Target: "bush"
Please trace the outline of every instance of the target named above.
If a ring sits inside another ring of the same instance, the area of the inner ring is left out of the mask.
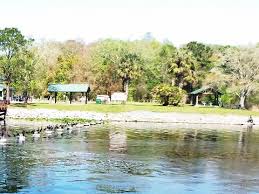
[[[158,100],[163,106],[172,105],[176,106],[183,102],[184,97],[186,93],[185,92],[185,91],[178,87],[172,86],[168,84],[160,84],[153,88],[153,89],[152,93],[154,98]]]

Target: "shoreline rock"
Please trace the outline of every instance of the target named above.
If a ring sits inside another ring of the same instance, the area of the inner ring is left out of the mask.
[[[247,125],[248,116],[232,115],[220,115],[212,114],[190,113],[186,113],[170,112],[164,113],[158,112],[140,111],[136,111],[116,113],[102,113],[82,111],[62,111],[50,109],[35,109],[13,108],[9,108],[7,114],[7,118],[36,118],[34,119],[45,118],[53,119],[58,118],[59,119],[66,118],[77,118],[97,120],[101,120],[113,122],[150,122],[157,123],[178,123],[207,124],[242,125]],[[259,117],[253,117],[255,125],[259,125]]]

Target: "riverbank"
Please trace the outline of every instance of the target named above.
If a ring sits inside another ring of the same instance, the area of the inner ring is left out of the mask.
[[[226,115],[212,114],[191,113],[169,112],[162,112],[140,111],[134,111],[115,113],[105,113],[85,111],[66,111],[62,110],[42,109],[11,108],[9,108],[7,114],[7,118],[16,119],[28,119],[32,120],[49,119],[55,119],[72,118],[90,120],[102,120],[112,122],[137,122],[170,123],[179,123],[202,124],[213,124],[236,125],[246,125],[246,121],[248,120],[248,116],[227,114]],[[253,118],[255,125],[259,125],[259,116],[254,116]]]
[[[84,111],[88,112],[107,113],[116,113],[136,111],[142,111],[170,113],[191,113],[198,114],[196,113],[205,114],[231,115],[237,115],[250,116],[250,115],[259,117],[259,111],[255,111],[239,109],[232,109],[215,106],[193,106],[189,105],[179,106],[163,106],[159,104],[153,103],[128,102],[125,104],[98,104],[91,102],[87,104],[83,104],[75,103],[71,104],[65,103],[59,103],[55,104],[49,103],[31,103],[27,104],[21,103],[11,104],[8,108],[14,108],[37,109],[46,109],[64,111]]]

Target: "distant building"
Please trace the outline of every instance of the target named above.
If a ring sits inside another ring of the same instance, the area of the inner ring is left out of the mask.
[[[190,94],[191,98],[191,104],[194,105],[204,104],[205,105],[206,103],[201,101],[201,98],[204,96],[211,96],[211,100],[213,100],[209,104],[219,106],[221,101],[220,96],[221,98],[222,93],[218,90],[213,88],[213,87],[206,86],[191,92]]]

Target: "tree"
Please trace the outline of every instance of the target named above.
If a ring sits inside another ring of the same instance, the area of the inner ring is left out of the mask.
[[[3,75],[3,78],[6,84],[7,90],[7,94],[6,99],[9,100],[10,98],[10,86],[11,84],[14,80],[16,75],[19,70],[19,61],[18,57],[20,51],[26,48],[26,46],[33,40],[26,39],[17,28],[6,28],[2,30],[0,30],[0,41],[1,61],[0,67]]]
[[[141,76],[135,78],[130,82],[129,93],[129,99],[131,96],[133,100],[138,101],[148,100],[152,99],[151,90],[157,85],[162,82],[162,76],[165,74],[161,73],[162,71],[162,66],[160,62],[159,64],[159,53],[161,49],[162,44],[154,39],[147,39],[145,38],[141,40],[137,40],[128,43],[134,52],[138,53],[139,56],[141,56]]]
[[[189,42],[185,47],[187,50],[191,52],[197,62],[197,65],[195,70],[197,75],[199,87],[201,85],[205,78],[207,74],[215,65],[217,61],[217,56],[216,54],[210,46],[198,42],[192,41],[194,42]]]
[[[188,92],[193,89],[193,85],[197,83],[197,74],[196,70],[198,65],[196,60],[193,56],[192,53],[187,50],[183,48],[179,48],[176,53],[172,58],[172,62],[170,63],[169,64],[168,71],[172,77],[172,85],[178,86],[178,87],[182,89],[186,89]]]
[[[259,79],[259,48],[249,47],[251,48],[230,48],[224,53],[223,60],[221,67],[222,72],[228,77],[228,81],[231,92],[232,90],[239,98],[239,104],[241,108],[245,108],[245,104],[247,99],[251,93],[257,90]]]
[[[117,91],[121,88],[121,84],[118,76],[116,72],[116,68],[117,62],[116,62],[119,58],[119,50],[121,46],[121,41],[117,41],[109,39],[108,39],[97,42],[95,45],[94,44],[90,50],[91,71],[93,72],[95,78],[93,81],[94,89],[95,93],[111,95],[112,91]]]
[[[167,83],[171,82],[171,84],[177,86],[182,89],[184,89],[188,92],[192,90],[193,86],[193,85],[198,83],[198,78],[197,71],[198,65],[199,65],[192,52],[185,48],[182,48],[178,49],[171,44],[167,43],[161,48],[161,50],[159,54],[160,58],[160,62],[162,65],[162,70],[161,74],[163,75],[163,83]]]
[[[118,82],[121,82],[122,89],[128,96],[128,91],[129,83],[133,78],[137,78],[140,74],[141,70],[140,65],[142,60],[139,54],[132,48],[130,46],[127,42],[121,41],[112,40],[108,39],[100,42],[98,44],[95,48],[95,50],[92,55],[92,58],[94,66],[93,70],[96,74],[97,80],[101,86],[104,85],[107,93],[110,93],[112,88],[118,88],[112,86],[116,86]]]
[[[174,63],[175,59],[176,59],[177,49],[175,46],[169,43],[165,43],[161,48],[161,51],[159,52],[158,63],[160,64],[161,68],[160,67],[161,71],[158,73],[162,76],[162,80],[160,80],[164,83],[170,83],[175,84],[173,83],[172,82],[172,76],[170,68],[172,63]]]
[[[63,43],[50,41],[48,42],[41,42],[41,43],[34,46],[35,54],[37,56],[39,60],[38,61],[35,65],[37,66],[34,68],[38,70],[35,72],[34,83],[35,86],[33,90],[33,95],[37,97],[41,97],[49,95],[48,91],[47,90],[48,83],[53,82],[54,82],[56,68],[57,68],[58,61],[58,57],[63,54],[62,53],[61,48]]]
[[[140,68],[141,60],[140,56],[136,53],[128,51],[129,50],[122,50],[120,56],[120,58],[118,62],[117,72],[118,76],[122,79],[122,82],[123,90],[126,94],[128,97],[128,92],[129,84],[130,80],[131,80],[140,76],[140,72],[141,72]]]
[[[22,53],[21,57],[18,58],[20,58],[20,62],[19,62],[21,65],[19,69],[19,74],[15,82],[15,87],[18,91],[22,92],[24,97],[25,97],[25,103],[27,104],[30,91],[31,92],[32,92],[35,86],[35,77],[36,65],[38,62],[38,58],[33,50],[29,50],[31,51],[27,51],[24,53]]]
[[[164,106],[173,105],[175,106],[179,105],[182,101],[184,97],[185,93],[182,89],[178,87],[172,86],[169,84],[160,84],[155,87],[154,88],[152,93],[153,93],[154,98],[155,98],[160,101],[160,103]]]
[[[190,51],[191,51],[196,60],[199,64],[199,68],[200,68],[203,70],[209,70],[214,66],[215,58],[213,50],[210,46],[200,43],[193,41],[194,42],[190,42],[184,47]]]

